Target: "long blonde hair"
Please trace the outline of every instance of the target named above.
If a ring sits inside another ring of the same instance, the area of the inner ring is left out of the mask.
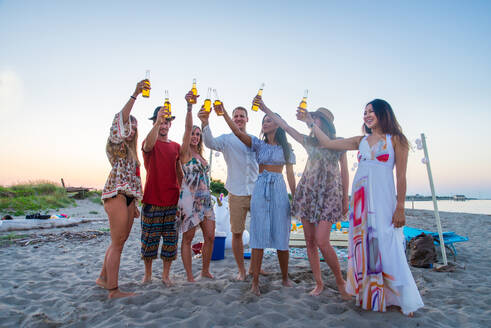
[[[137,121],[134,117],[130,115],[129,119],[131,122],[132,118],[134,122],[136,127],[135,129],[135,133],[131,141],[129,142],[125,139],[123,137],[123,141],[127,148],[129,157],[135,160],[136,161],[138,166],[140,166],[140,162],[138,156],[137,148],[138,138],[138,130]]]

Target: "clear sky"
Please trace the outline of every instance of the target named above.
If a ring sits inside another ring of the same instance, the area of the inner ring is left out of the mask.
[[[105,153],[105,145],[113,116],[124,104],[147,69],[151,70],[152,93],[149,99],[138,98],[132,113],[139,121],[139,144],[151,128],[148,118],[156,106],[163,103],[164,89],[169,90],[176,118],[170,133],[171,139],[181,143],[184,124],[185,94],[190,88],[193,77],[198,79],[198,91],[204,96],[207,86],[216,87],[228,110],[240,105],[248,108],[261,82],[265,82],[264,99],[266,104],[299,130],[306,134],[307,128],[295,120],[295,109],[307,87],[310,91],[308,103],[310,111],[322,106],[333,110],[338,136],[360,135],[364,105],[374,98],[383,98],[391,104],[406,135],[413,142],[423,131],[427,137],[437,194],[462,194],[479,197],[491,197],[491,60],[491,1],[144,1],[0,1],[0,184],[5,185],[39,179],[57,181],[63,177],[68,184],[102,188],[110,168]],[[408,193],[430,194],[425,166],[421,163],[422,151],[416,150],[410,152],[408,168]],[[213,157],[212,177],[224,179],[226,167],[222,157]],[[297,156],[296,173],[303,172],[307,153],[290,138]],[[262,113],[250,113],[248,132],[259,136]],[[224,121],[213,114],[210,124],[216,135],[230,132]],[[348,155],[350,169],[354,160],[354,152]]]

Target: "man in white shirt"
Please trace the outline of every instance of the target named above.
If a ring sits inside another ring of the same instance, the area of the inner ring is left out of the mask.
[[[256,159],[255,153],[234,135],[233,133],[220,135],[219,137],[214,138],[209,126],[208,119],[210,113],[202,110],[197,114],[202,123],[202,136],[206,147],[223,153],[227,166],[227,178],[225,186],[229,193],[229,202],[230,218],[232,237],[232,248],[239,272],[237,280],[245,280],[246,275],[244,262],[242,234],[245,229],[245,224],[247,213],[250,209],[250,204],[251,196],[258,173],[258,165]],[[232,114],[235,125],[242,131],[246,132],[246,124],[248,121],[247,110],[241,106],[234,109]]]

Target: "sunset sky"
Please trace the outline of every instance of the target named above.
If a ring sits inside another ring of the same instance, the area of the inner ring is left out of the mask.
[[[323,105],[334,112],[338,137],[360,135],[364,105],[375,98],[385,99],[391,104],[407,137],[413,142],[422,132],[426,134],[437,193],[441,195],[455,194],[491,198],[491,36],[491,1],[290,1],[144,1],[0,1],[0,138],[0,186],[35,180],[65,181],[69,185],[102,188],[110,169],[105,152],[105,145],[113,116],[126,102],[147,68],[151,70],[152,91],[149,99],[138,98],[132,113],[139,121],[139,144],[151,128],[150,117],[155,107],[163,103],[164,89],[169,90],[174,113],[177,117],[171,129],[170,138],[180,143],[184,126],[185,94],[191,87],[192,79],[196,77],[202,102],[208,86],[216,88],[229,111],[240,105],[248,108],[261,82],[266,84],[263,97],[266,104],[303,133],[308,129],[295,119],[295,109],[306,88],[310,91],[308,106],[311,111]],[[408,194],[430,194],[425,166],[420,162],[424,152],[415,148],[410,153],[408,167]],[[226,167],[222,157],[213,157],[212,177],[224,180]],[[297,156],[296,173],[303,172],[307,152],[290,137]],[[262,114],[249,112],[248,132],[259,136]],[[215,135],[230,132],[223,120],[213,114],[209,122]],[[352,151],[348,156],[351,178],[354,155]]]

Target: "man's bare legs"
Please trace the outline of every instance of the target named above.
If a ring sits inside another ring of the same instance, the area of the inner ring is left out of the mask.
[[[244,249],[243,245],[242,232],[240,233],[232,233],[232,248],[235,260],[236,261],[239,272],[239,273],[236,279],[240,281],[244,281],[246,277],[246,275],[244,263]],[[251,266],[249,270],[250,272],[252,265],[252,260],[251,262]]]
[[[163,259],[163,265],[162,282],[167,286],[165,287],[169,287],[173,286],[173,282],[170,279],[170,270],[173,260],[171,260]]]
[[[200,224],[204,240],[202,251],[202,267],[201,276],[207,278],[214,279],[213,275],[209,272],[210,263],[212,255],[215,233],[215,221],[205,218]]]
[[[192,270],[191,248],[191,244],[195,234],[196,227],[194,227],[189,230],[183,233],[182,237],[181,250],[181,256],[184,268],[185,268],[188,283],[189,282],[195,282]]]

